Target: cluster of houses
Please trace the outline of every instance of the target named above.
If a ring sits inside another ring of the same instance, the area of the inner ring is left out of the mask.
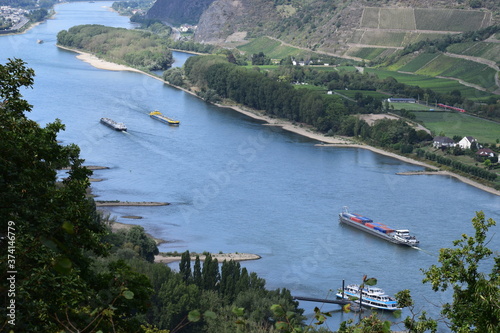
[[[320,59],[316,60],[316,62],[313,60],[296,60],[295,58],[291,57],[291,61],[293,66],[300,66],[315,65],[330,66],[330,64],[325,62]],[[334,67],[336,67],[335,65]]]
[[[195,25],[183,24],[179,27],[179,31],[182,32],[195,32],[197,28],[197,26]]]
[[[5,22],[9,22],[9,27],[3,31],[8,32],[14,31],[21,28],[25,24],[29,21],[26,16],[29,12],[26,10],[18,8],[14,8],[9,6],[0,6],[0,18]]]
[[[26,16],[24,15],[29,13],[27,10],[18,8],[14,8],[9,6],[0,6],[0,17],[1,17],[5,20],[9,20],[14,24],[22,20],[22,19]]]
[[[444,136],[436,136],[433,140],[433,147],[441,149],[449,148],[458,146],[462,149],[471,149],[473,144],[478,144],[477,140],[471,136],[465,136],[457,143],[452,139],[448,137]],[[483,148],[477,147],[479,148],[475,155],[487,158],[496,156],[495,154],[491,149],[487,148]]]

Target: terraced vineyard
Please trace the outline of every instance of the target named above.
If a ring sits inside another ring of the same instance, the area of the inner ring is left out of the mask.
[[[456,44],[450,45],[447,49],[448,52],[458,54],[470,56],[478,57],[493,61],[500,64],[500,43],[486,42],[468,42],[466,43]]]
[[[424,53],[420,54],[402,67],[398,68],[400,71],[409,72],[415,72],[436,58],[439,54],[435,53]]]
[[[408,55],[402,58],[396,63],[388,67],[389,70],[394,70],[413,73],[422,75],[431,76],[453,77],[464,81],[464,82],[479,86],[490,91],[494,91],[498,88],[495,82],[495,76],[497,72],[492,68],[485,64],[480,63],[464,59],[454,58],[438,53],[422,53],[415,57],[415,55]]]
[[[480,29],[487,26],[490,22],[491,18],[491,13],[487,12],[468,10],[461,10],[416,8],[415,11],[415,16],[416,26],[418,30],[452,31],[458,32],[479,30]]]
[[[261,37],[254,40],[247,44],[243,45],[237,48],[250,54],[262,52],[267,56],[274,59],[281,59],[287,57],[287,56],[300,57],[312,54],[312,52],[305,51],[300,49],[289,46],[284,46],[281,42],[265,37]]]
[[[492,94],[487,92],[481,91],[461,84],[455,80],[448,79],[444,79],[421,75],[401,73],[392,71],[372,68],[365,68],[365,72],[375,74],[380,78],[394,77],[398,81],[410,85],[418,86],[422,88],[429,88],[439,93],[448,93],[453,90],[457,90],[461,92],[461,95],[475,101],[483,100],[491,96]]]
[[[491,22],[491,13],[487,12],[471,10],[442,9],[428,8],[383,8],[365,7],[362,16],[360,24],[360,28],[383,29],[422,30],[460,32],[477,30],[486,26]]]
[[[359,41],[360,44],[375,45],[379,46],[396,47],[401,47],[406,36],[406,32],[389,32],[381,30],[374,30],[370,31],[365,31]]]
[[[379,57],[386,57],[392,54],[395,50],[396,49],[377,48],[373,48],[369,47],[365,48],[356,47],[349,49],[348,55],[359,58],[371,60],[375,59]]]

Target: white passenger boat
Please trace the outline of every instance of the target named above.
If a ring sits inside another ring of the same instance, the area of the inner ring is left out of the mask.
[[[355,284],[350,284],[345,287],[337,292],[336,296],[339,298],[347,299],[351,300],[355,303],[361,303],[362,306],[384,310],[393,311],[402,309],[397,306],[397,302],[395,298],[387,295],[383,290],[377,287],[367,286],[361,289],[359,285]]]

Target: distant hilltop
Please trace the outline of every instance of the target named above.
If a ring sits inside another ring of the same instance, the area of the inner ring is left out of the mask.
[[[387,50],[388,54],[420,40],[433,39],[444,35],[480,29],[500,23],[500,12],[495,0],[402,0],[398,1],[334,0],[197,0],[190,1],[178,0],[157,0],[148,13],[148,17],[155,18],[174,24],[190,23],[199,25],[195,35],[195,41],[214,44],[222,44],[237,41],[243,42],[249,38],[264,36],[276,38],[291,45],[305,48],[315,51],[341,55],[367,52],[366,48],[379,48]]]

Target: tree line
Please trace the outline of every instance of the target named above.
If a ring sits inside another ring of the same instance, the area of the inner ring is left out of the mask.
[[[456,170],[481,178],[491,181],[497,180],[497,174],[493,172],[488,171],[483,168],[463,163],[455,159],[448,158],[444,156],[420,149],[416,149],[416,155],[421,158],[424,158],[428,160],[437,162],[437,163],[451,167]]]
[[[108,27],[100,25],[78,25],[66,30],[60,31],[57,36],[57,42],[59,45],[91,53],[106,60],[145,70],[165,70],[172,66],[173,60],[172,53],[169,49],[165,39],[151,32]]]
[[[220,56],[189,57],[184,66],[184,72],[191,84],[201,88],[200,94],[207,100],[211,102],[226,98],[258,110],[265,110],[267,115],[284,118],[294,122],[299,122],[311,125],[321,132],[336,135],[359,136],[381,146],[400,145],[412,145],[425,140],[429,140],[429,136],[414,129],[404,121],[386,120],[372,127],[354,114],[363,113],[382,112],[381,103],[373,103],[373,99],[363,99],[353,102],[334,95],[328,95],[311,89],[301,88],[296,88],[289,83],[289,79],[284,79],[282,73],[263,72],[244,68],[228,62]],[[181,79],[177,69],[172,76],[167,70],[165,79],[173,78]],[[338,75],[324,74],[330,75],[330,79],[342,78]],[[346,75],[341,77],[345,80],[349,80]],[[293,70],[289,74],[295,74]]]

